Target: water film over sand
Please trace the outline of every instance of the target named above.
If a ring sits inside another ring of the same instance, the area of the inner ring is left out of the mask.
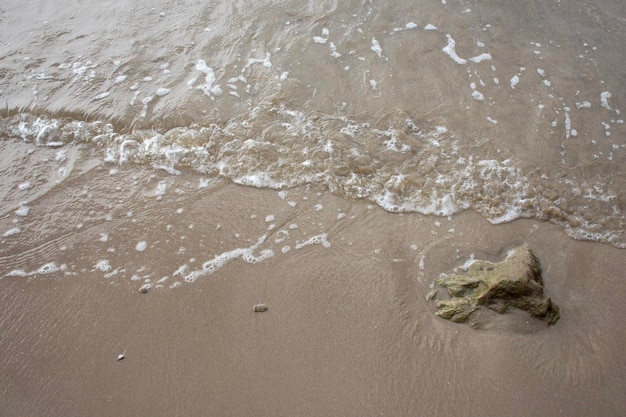
[[[617,1],[353,1],[90,1],[6,0],[0,7],[0,314],[0,416],[242,416],[452,416],[621,416],[626,406],[624,306],[626,168],[624,52],[626,9]],[[526,261],[533,277],[523,289],[514,278],[502,285],[491,274],[521,249],[533,251]],[[441,307],[450,307],[459,323],[445,320]]]

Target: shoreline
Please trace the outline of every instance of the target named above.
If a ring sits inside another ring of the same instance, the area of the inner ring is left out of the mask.
[[[237,258],[215,273],[172,289],[153,289],[141,295],[138,284],[119,274],[107,279],[99,270],[71,276],[9,277],[0,278],[1,334],[0,348],[3,352],[0,411],[4,416],[39,415],[238,415],[254,413],[261,415],[472,415],[532,416],[538,414],[584,416],[593,414],[618,415],[626,404],[620,394],[626,387],[623,377],[626,361],[620,354],[626,335],[621,329],[626,285],[619,275],[626,265],[622,250],[603,244],[571,240],[559,226],[533,220],[521,220],[493,226],[475,213],[461,213],[450,220],[414,214],[391,214],[363,203],[344,200],[328,193],[312,194],[303,188],[292,192],[310,196],[288,220],[310,235],[323,223],[331,246],[311,245],[252,265]],[[561,321],[550,327],[517,313],[497,317],[490,328],[479,330],[439,319],[425,297],[433,278],[460,265],[473,253],[476,259],[499,261],[508,248],[526,242],[542,262],[546,292],[561,308]],[[281,221],[276,192],[228,185],[184,208],[191,215],[199,207],[207,220],[221,216],[220,224],[235,225],[252,213],[272,212]],[[156,268],[174,262],[174,258],[152,257]],[[252,306],[263,303],[269,308],[264,313],[255,313]],[[338,210],[348,215],[337,221]],[[224,206],[238,208],[225,213]]]

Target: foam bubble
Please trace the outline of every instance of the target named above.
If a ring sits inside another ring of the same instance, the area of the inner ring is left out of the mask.
[[[51,262],[43,265],[36,271],[36,274],[41,274],[43,275],[55,273],[61,270],[62,268],[58,266],[57,266],[55,262]]]
[[[377,54],[379,56],[377,57],[382,57],[382,49],[378,41],[374,38],[372,38],[371,43],[371,50]]]
[[[171,91],[171,89],[165,88],[159,88],[156,92],[155,94],[160,97],[162,97],[170,93]]]
[[[217,256],[210,260],[206,261],[202,264],[202,269],[190,272],[184,278],[186,282],[193,282],[203,275],[209,275],[216,272],[227,264],[236,259],[241,258],[245,261],[251,263],[257,263],[274,256],[274,252],[268,249],[262,251],[258,257],[254,256],[254,251],[265,242],[267,235],[262,235],[253,246],[245,248],[239,248],[225,252]]]
[[[479,63],[483,61],[489,60],[493,59],[492,58],[491,54],[487,53],[484,53],[477,56],[470,58],[469,60],[475,63]]]
[[[216,77],[213,69],[207,65],[204,60],[200,59],[196,65],[196,70],[203,72],[205,75],[205,82],[203,85],[196,87],[204,92],[208,97],[213,98],[222,94],[222,90],[220,84],[215,84],[216,80]]]
[[[441,50],[445,53],[458,64],[463,65],[467,63],[467,60],[464,59],[459,57],[455,50],[456,41],[448,34],[446,34],[446,36],[448,41],[447,45]]]
[[[604,92],[602,92],[600,96],[601,102],[601,106],[606,109],[610,111],[612,111],[613,110],[609,104],[608,100],[612,97],[612,94],[610,92],[606,91]]]
[[[142,252],[146,250],[147,246],[147,242],[145,241],[139,241],[136,246],[135,249],[140,252]]]
[[[29,207],[25,205],[21,205],[15,212],[16,215],[22,217],[28,216],[30,209]]]
[[[327,239],[327,233],[323,233],[318,235],[314,236],[303,242],[296,244],[295,248],[297,249],[301,249],[308,246],[313,245],[321,245],[326,248],[330,248],[331,244]]]
[[[97,270],[98,270],[102,272],[108,272],[112,269],[110,264],[108,260],[98,260],[94,267],[96,271]]]
[[[4,237],[8,237],[16,235],[20,233],[21,233],[21,229],[19,227],[15,227],[6,231],[3,235]]]
[[[498,121],[490,117],[486,117],[486,120],[493,124],[497,124],[498,122]]]

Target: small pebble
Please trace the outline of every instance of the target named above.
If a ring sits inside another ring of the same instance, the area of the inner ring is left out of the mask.
[[[254,312],[264,312],[268,310],[268,309],[267,305],[263,304],[258,304],[253,307]]]

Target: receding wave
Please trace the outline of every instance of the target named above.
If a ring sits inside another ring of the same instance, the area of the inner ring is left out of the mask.
[[[270,103],[264,103],[224,123],[199,126],[177,127],[163,132],[139,129],[129,133],[119,133],[111,124],[22,114],[2,119],[2,134],[43,147],[60,147],[81,143],[94,147],[105,162],[112,164],[142,164],[177,175],[182,170],[192,170],[210,178],[227,178],[238,184],[262,188],[282,189],[308,184],[327,187],[331,191],[344,197],[371,200],[389,212],[416,212],[448,217],[466,209],[477,211],[494,224],[522,217],[545,219],[564,226],[568,234],[575,238],[605,242],[626,248],[626,238],[623,231],[624,217],[619,207],[620,195],[602,182],[577,181],[573,176],[553,175],[544,169],[540,172],[526,171],[516,166],[516,160],[489,156],[490,151],[480,147],[468,153],[468,142],[444,126],[417,122],[406,113],[396,111],[372,123],[362,118],[306,113]]]

